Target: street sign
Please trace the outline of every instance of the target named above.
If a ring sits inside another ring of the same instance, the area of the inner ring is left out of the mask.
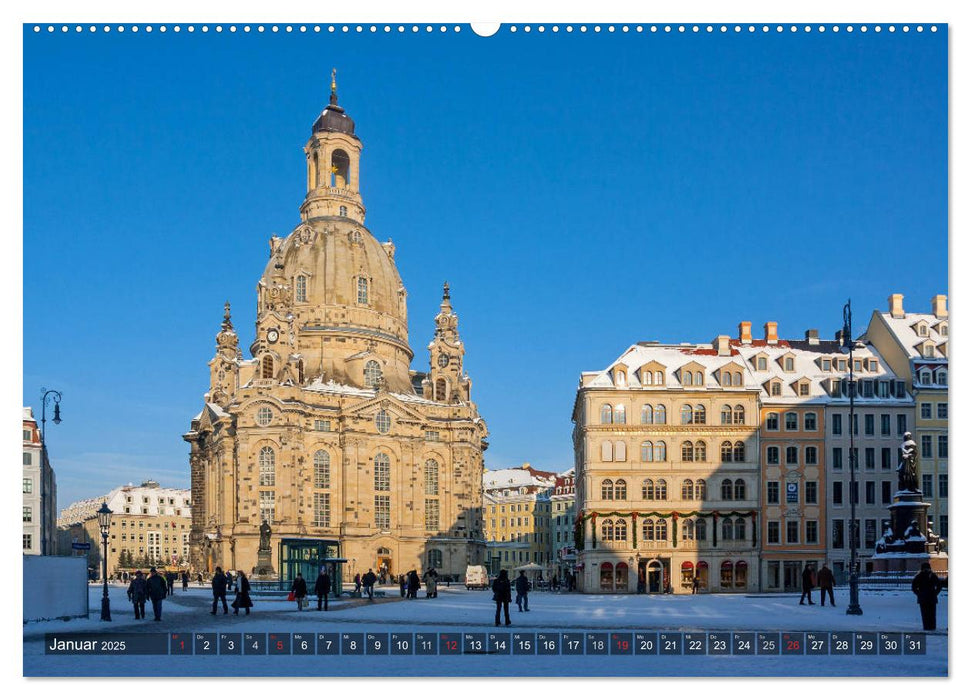
[[[71,546],[73,550],[91,550],[91,544],[87,543],[73,542]]]

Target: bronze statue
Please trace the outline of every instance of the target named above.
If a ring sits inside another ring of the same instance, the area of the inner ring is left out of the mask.
[[[270,537],[272,533],[271,528],[266,519],[264,519],[260,528],[260,538],[259,551],[270,551]]]
[[[916,492],[920,490],[918,485],[919,475],[917,445],[909,431],[904,434],[904,441],[900,448],[900,461],[897,468],[898,478],[898,490]]]

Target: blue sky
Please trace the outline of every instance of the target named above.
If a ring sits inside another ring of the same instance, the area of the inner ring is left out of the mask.
[[[340,97],[365,145],[360,178],[371,232],[397,244],[396,260],[409,293],[410,335],[417,369],[424,369],[443,279],[450,280],[476,401],[492,432],[486,462],[491,469],[523,462],[559,471],[573,465],[570,414],[580,371],[602,369],[636,340],[708,342],[719,333],[735,333],[738,320],[778,320],[782,336],[799,337],[809,327],[831,337],[851,296],[859,330],[891,292],[903,292],[908,310],[927,310],[932,294],[947,293],[947,38],[944,26],[937,33],[569,34],[424,34],[37,33],[24,29],[24,403],[37,407],[41,385],[64,391],[63,424],[49,427],[49,445],[59,482],[59,506],[151,477],[173,486],[188,486],[187,446],[180,437],[200,407],[224,300],[230,300],[244,348],[253,339],[256,283],[265,265],[270,234],[286,235],[296,224],[306,181],[302,148],[327,97],[330,69],[337,66]]]

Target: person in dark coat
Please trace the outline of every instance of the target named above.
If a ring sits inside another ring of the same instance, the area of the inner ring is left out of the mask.
[[[306,582],[301,573],[298,572],[292,586],[291,590],[298,605],[298,611],[303,611],[303,607],[306,601],[308,590]]]
[[[812,568],[806,563],[802,573],[802,593],[799,604],[803,605],[807,595],[810,606],[814,604],[812,600],[812,590],[815,586],[815,575]]]
[[[224,614],[228,614],[228,606],[226,597],[227,593],[227,578],[220,567],[216,567],[215,574],[212,579],[211,584],[213,599],[211,614],[216,615],[218,604],[221,600],[223,606]]]
[[[355,583],[354,593],[360,593],[362,584],[362,578],[360,573],[356,573],[354,577],[354,585]]]
[[[527,578],[524,571],[521,571],[520,575],[516,578],[515,583],[517,596],[516,601],[520,612],[529,611],[528,604],[528,594],[530,586],[529,580]]]
[[[325,567],[321,567],[320,572],[316,580],[314,590],[317,597],[318,607],[318,611],[322,610],[328,611],[328,600],[331,584],[330,577],[327,573]]]
[[[416,571],[417,570],[411,570],[408,575],[408,598],[413,599],[417,599],[418,592],[420,588],[420,579]]]
[[[232,605],[234,609],[234,614],[237,616],[240,608],[245,608],[245,614],[248,615],[253,604],[252,600],[249,594],[250,586],[248,579],[243,572],[239,572],[237,576],[237,592]]]
[[[944,586],[938,576],[932,571],[929,563],[925,562],[921,566],[921,570],[912,581],[912,590],[917,597],[917,601],[919,606],[924,630],[929,631],[936,630],[936,609],[938,601],[938,595]]]
[[[368,572],[363,576],[362,581],[364,587],[364,591],[368,596],[369,600],[373,600],[374,586],[377,580],[377,576],[373,573],[372,569],[369,568]]]
[[[131,580],[130,584],[127,590],[128,596],[134,607],[135,619],[145,619],[145,607],[147,595],[147,583],[140,569]]]
[[[167,595],[174,595],[174,590],[175,574],[170,572],[165,574],[165,578],[167,590]]]
[[[160,621],[162,612],[162,601],[166,596],[166,584],[164,579],[158,573],[155,567],[152,567],[146,583],[147,594],[152,603],[154,618],[155,621]]]
[[[834,596],[833,591],[835,580],[833,573],[824,562],[817,576],[817,583],[820,589],[821,606],[825,607],[825,600],[828,591],[831,604],[835,608]]]
[[[226,580],[226,587],[227,591],[232,590],[234,583],[233,575],[229,571],[225,572]]]
[[[182,571],[181,577],[182,589],[184,592],[188,590],[189,576],[187,571]]]
[[[405,597],[407,588],[407,583],[406,576],[402,573],[399,577],[399,581],[400,593],[401,597]]]
[[[511,601],[511,582],[509,581],[507,571],[503,568],[493,583],[492,588],[494,593],[493,598],[496,604],[495,621],[495,626],[500,626],[500,613],[504,612],[506,626],[511,625],[509,610],[509,605]]]

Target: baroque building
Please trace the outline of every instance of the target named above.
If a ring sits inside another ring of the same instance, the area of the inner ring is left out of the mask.
[[[411,370],[414,354],[408,340],[407,293],[395,263],[395,244],[379,242],[366,226],[360,163],[362,146],[352,119],[337,103],[336,82],[332,82],[330,102],[314,123],[306,147],[306,193],[300,208],[300,221],[287,237],[269,239],[269,259],[257,286],[257,321],[249,359],[244,358],[227,304],[210,369],[210,383],[203,408],[183,438],[190,444],[192,502],[191,559],[195,569],[239,569],[291,579],[299,569],[311,581],[324,557],[332,565],[346,564],[340,574],[344,581],[369,568],[389,574],[434,567],[442,574],[461,575],[468,564],[483,564],[482,477],[487,428],[471,398],[471,382],[464,369],[464,350],[447,283],[436,319],[428,372]],[[257,567],[261,525],[265,520],[271,528],[272,571]]]
[[[556,473],[534,469],[528,462],[519,467],[487,471],[483,474],[483,519],[487,545],[487,564],[492,575],[497,575],[502,568],[512,573],[515,568],[530,563],[542,566],[546,574],[550,575],[551,509],[551,493],[558,476]]]

